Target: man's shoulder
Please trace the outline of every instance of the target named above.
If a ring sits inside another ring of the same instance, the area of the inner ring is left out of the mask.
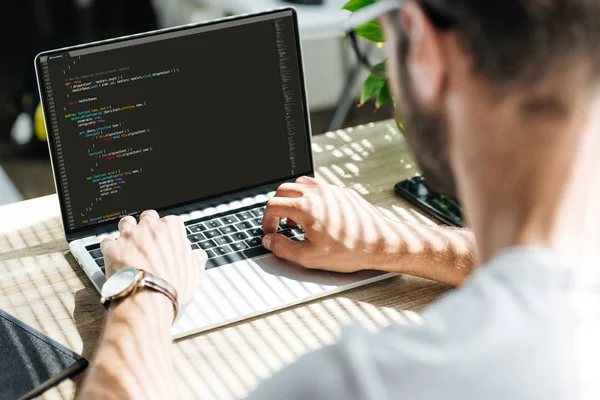
[[[271,382],[276,389],[277,382],[303,381],[310,380],[312,386],[300,388],[305,394],[322,398],[355,398],[482,399],[527,399],[531,398],[570,399],[580,385],[576,378],[578,362],[575,346],[580,315],[570,299],[581,288],[562,284],[564,270],[553,268],[549,254],[519,250],[505,253],[478,271],[462,288],[452,291],[426,309],[419,324],[393,325],[374,334],[357,325],[344,329],[341,340],[335,345],[303,357],[302,361],[283,372],[286,378]]]
[[[463,398],[503,399],[508,398],[542,398],[555,399],[572,398],[573,391],[578,385],[575,373],[580,361],[576,346],[581,332],[581,319],[600,325],[600,315],[584,314],[571,300],[587,290],[585,284],[579,285],[573,275],[579,273],[558,266],[552,253],[542,249],[510,249],[500,254],[474,274],[464,287],[454,290],[423,311],[421,324],[412,326],[395,325],[372,335],[358,329],[347,333],[347,338],[339,343],[346,357],[351,357],[357,352],[351,348],[362,342],[365,348],[363,357],[372,360],[380,376],[390,377],[384,383],[392,393],[398,392],[413,398]],[[600,301],[600,291],[585,292]],[[344,360],[345,364],[352,365],[351,360]]]

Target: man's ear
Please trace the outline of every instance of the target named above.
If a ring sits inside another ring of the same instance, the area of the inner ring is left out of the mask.
[[[448,66],[444,49],[444,34],[436,29],[422,9],[416,2],[409,2],[402,8],[401,18],[408,42],[408,50],[406,66],[417,98],[423,106],[434,106],[439,103],[446,83],[447,71]]]

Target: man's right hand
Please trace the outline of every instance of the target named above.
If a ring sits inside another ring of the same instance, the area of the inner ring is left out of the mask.
[[[326,184],[310,177],[301,177],[294,183],[286,183],[280,186],[275,195],[268,203],[263,219],[263,229],[265,233],[262,244],[277,256],[297,263],[308,268],[315,268],[346,273],[375,268],[377,254],[383,250],[382,230],[386,224],[384,217],[370,204],[354,191],[340,187]],[[297,242],[279,234],[275,234],[281,218],[287,218],[289,223],[301,225],[305,232],[305,242]]]
[[[473,269],[474,239],[469,231],[434,226],[432,227],[414,223],[401,223],[387,219],[374,207],[353,190],[323,183],[313,178],[301,177],[294,183],[286,183],[280,186],[275,195],[268,203],[263,218],[263,245],[277,256],[289,260],[307,268],[347,273],[370,269],[405,273],[420,276],[458,286]],[[305,232],[305,241],[297,242],[275,232],[282,218],[288,218],[288,224],[301,226]]]
[[[141,213],[139,225],[132,216],[123,217],[119,223],[120,236],[118,240],[108,237],[102,241],[101,248],[105,258],[107,279],[116,272],[126,267],[131,266],[143,269],[167,281],[177,290],[180,303],[184,304],[192,298],[194,292],[199,285],[203,277],[207,256],[203,250],[191,250],[184,224],[178,216],[168,216],[161,219],[155,210],[148,210]]]

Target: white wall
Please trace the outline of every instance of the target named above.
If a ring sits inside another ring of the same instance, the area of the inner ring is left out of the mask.
[[[311,111],[319,111],[334,108],[345,85],[347,73],[355,61],[350,47],[344,44],[344,38],[329,36],[329,37],[313,38],[309,37],[302,42],[309,103]],[[153,0],[162,26],[171,26],[209,20],[220,16],[220,14],[209,7],[203,7],[191,0]],[[353,91],[358,101],[362,81],[367,77],[365,72]]]

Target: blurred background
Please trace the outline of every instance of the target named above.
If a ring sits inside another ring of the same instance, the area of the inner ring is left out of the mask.
[[[393,117],[393,110],[390,104],[376,111],[373,103],[357,107],[362,85],[367,74],[357,63],[338,26],[350,14],[340,9],[348,0],[74,0],[1,0],[0,5],[0,130],[0,205],[54,193],[54,185],[41,113],[33,63],[35,55],[44,50],[184,24],[192,23],[235,14],[255,12],[291,4],[298,10],[313,134]],[[375,61],[383,60],[382,50],[372,43],[361,43]]]

